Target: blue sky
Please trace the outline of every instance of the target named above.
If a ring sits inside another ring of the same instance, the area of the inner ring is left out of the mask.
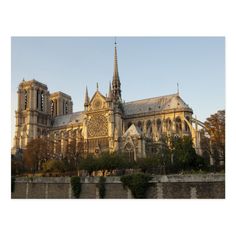
[[[117,37],[118,61],[118,65],[122,91],[122,96],[123,100],[128,101],[171,94],[177,92],[177,83],[179,83],[180,95],[184,100],[193,110],[198,119],[203,121],[218,110],[225,108],[225,41],[224,37]],[[99,82],[99,90],[105,95],[108,91],[109,81],[112,81],[114,54],[114,37],[13,37],[12,42],[12,116],[13,133],[15,123],[14,114],[17,102],[17,87],[22,79],[28,80],[35,79],[46,84],[50,92],[61,91],[71,95],[74,104],[73,108],[75,112],[83,109],[84,95],[86,84],[88,88],[90,98],[96,90],[96,83]]]

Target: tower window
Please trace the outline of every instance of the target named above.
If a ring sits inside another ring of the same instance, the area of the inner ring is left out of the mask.
[[[36,107],[38,110],[39,106],[39,90],[37,88],[36,97]]]
[[[45,110],[44,109],[44,94],[42,90],[41,95],[41,111]]]
[[[68,114],[68,102],[66,100],[65,105],[65,114]]]
[[[24,109],[27,109],[28,101],[28,93],[25,89],[24,96]]]
[[[51,99],[51,115],[54,116],[54,103]]]

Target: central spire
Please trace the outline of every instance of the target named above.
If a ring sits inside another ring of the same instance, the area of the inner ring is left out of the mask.
[[[114,60],[114,67],[113,80],[114,78],[119,80],[118,65],[117,54],[117,50],[116,46],[117,44],[115,40],[115,45]]]
[[[113,97],[115,101],[121,100],[121,91],[120,87],[121,85],[119,77],[118,68],[117,50],[117,45],[116,47],[117,43],[115,38],[115,42],[114,57],[114,70],[113,74],[112,89]]]

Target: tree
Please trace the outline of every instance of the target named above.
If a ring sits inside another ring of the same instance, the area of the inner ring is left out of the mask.
[[[61,172],[59,173],[65,172],[68,168],[68,166],[66,162],[61,160],[49,159],[51,160],[49,160],[44,163],[43,162],[42,168],[43,166],[43,171],[48,172]]]
[[[171,154],[173,159],[172,164],[168,163],[171,171],[176,172],[187,170],[204,170],[208,168],[208,165],[206,160],[202,157],[196,154],[196,152],[193,146],[192,138],[188,136],[179,137],[177,136],[174,136],[170,137],[170,144]]]
[[[101,153],[97,160],[97,164],[98,163],[97,169],[102,171],[102,175],[104,176],[106,171],[110,172],[116,168],[116,165],[115,160],[112,156],[112,155],[107,152],[102,152],[104,153]]]
[[[26,168],[27,169],[34,172],[40,170],[42,166],[42,164],[52,157],[53,155],[53,143],[50,139],[45,137],[46,138],[38,138],[34,139],[28,143],[25,150],[24,149],[23,158],[24,164]]]
[[[158,156],[152,156],[154,157],[139,158],[137,161],[137,167],[140,168],[142,172],[147,173],[145,172],[150,173],[156,173],[160,174],[160,158],[156,157]]]
[[[80,153],[76,151],[76,141],[75,139],[73,140],[67,145],[65,155],[64,153],[65,159],[66,161],[70,170],[73,171],[77,169],[78,164],[80,156]]]
[[[185,170],[190,169],[194,167],[194,160],[196,157],[196,153],[194,148],[193,147],[192,140],[190,137],[186,136],[182,137],[184,138],[176,137],[172,137],[171,140],[171,145],[173,152],[174,165],[177,166],[178,169],[182,169]]]
[[[78,165],[79,170],[86,170],[90,176],[91,174],[92,176],[93,171],[97,171],[98,169],[98,162],[97,160],[99,159],[92,157],[94,156],[87,156],[89,157],[80,160],[79,167]]]
[[[225,159],[225,110],[219,110],[218,112],[212,115],[208,118],[207,119],[205,123],[206,130],[209,135],[209,143],[210,143],[208,152],[209,152],[214,161],[214,164],[217,166],[224,163]]]

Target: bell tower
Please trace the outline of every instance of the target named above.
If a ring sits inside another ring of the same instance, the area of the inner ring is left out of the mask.
[[[17,93],[18,93],[18,106],[15,112],[16,120],[16,127],[15,132],[14,145],[16,149],[20,148],[21,149],[25,148],[28,142],[37,137],[42,135],[46,135],[48,126],[50,125],[50,113],[49,98],[49,94],[48,89],[46,85],[34,80],[27,81],[23,80],[19,85]]]

